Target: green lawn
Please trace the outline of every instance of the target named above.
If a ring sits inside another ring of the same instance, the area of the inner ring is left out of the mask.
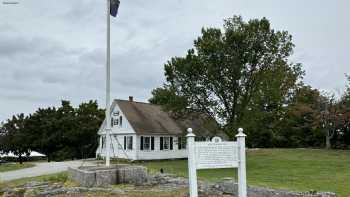
[[[296,191],[307,191],[311,190],[324,191],[331,191],[335,192],[341,197],[350,197],[350,151],[334,151],[307,149],[260,149],[258,150],[249,150],[247,157],[247,168],[248,184],[251,185],[285,189]],[[187,160],[174,160],[172,161],[158,161],[144,162],[143,165],[147,166],[151,172],[159,171],[162,167],[166,173],[173,173],[182,176],[187,176]],[[236,178],[235,170],[231,169],[220,169],[218,170],[199,170],[198,175],[199,179],[211,181],[217,181],[225,177],[232,177]]]
[[[11,164],[13,163],[9,164],[0,164],[0,173],[2,172],[14,170],[18,170],[19,169],[32,167],[35,165],[31,163],[22,163],[24,164],[15,163]]]
[[[297,191],[307,191],[311,190],[324,191],[332,191],[337,193],[341,197],[350,197],[350,151],[333,151],[305,149],[262,149],[258,150],[248,150],[247,163],[248,185],[263,186],[274,188],[279,188]],[[171,161],[159,161],[141,162],[152,172],[159,172],[160,168],[163,168],[165,172],[176,174],[180,176],[187,176],[187,160],[173,160]],[[225,177],[232,177],[236,178],[235,170],[231,169],[220,169],[216,170],[198,170],[199,179],[210,181],[218,181]],[[67,182],[67,173],[58,173],[60,174],[50,175],[32,178],[27,178],[5,183],[0,183],[0,188],[12,186],[24,183],[31,180],[59,182]]]

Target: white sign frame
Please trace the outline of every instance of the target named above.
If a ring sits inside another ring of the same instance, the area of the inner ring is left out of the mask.
[[[238,197],[247,197],[246,167],[246,159],[245,140],[246,136],[243,132],[242,128],[238,128],[237,141],[221,142],[195,142],[195,136],[192,132],[192,128],[188,128],[187,140],[188,152],[188,159],[189,181],[189,185],[190,197],[198,197],[197,184],[197,169],[207,169],[230,168],[238,168]]]

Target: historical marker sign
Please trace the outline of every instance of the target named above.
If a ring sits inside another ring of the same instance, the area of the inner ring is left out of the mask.
[[[247,197],[246,170],[245,157],[245,139],[246,135],[243,133],[243,129],[239,128],[239,132],[236,136],[238,141],[223,142],[220,137],[214,137],[211,142],[194,142],[195,136],[192,132],[192,128],[189,128],[187,137],[188,155],[189,183],[190,197],[198,197],[197,186],[197,169],[205,169],[228,168],[238,168],[238,197]]]
[[[222,168],[237,168],[238,166],[238,162],[237,151],[238,149],[237,142],[217,142],[219,143],[213,142],[195,142],[195,147],[196,167],[197,169],[201,169]]]

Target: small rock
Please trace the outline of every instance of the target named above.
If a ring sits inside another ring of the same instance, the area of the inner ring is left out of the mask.
[[[9,190],[4,192],[3,197],[24,197],[24,194],[26,190],[23,188],[14,188],[16,189]]]
[[[122,194],[122,195],[126,193],[122,190],[117,188],[115,188],[111,190],[111,193],[116,194]]]

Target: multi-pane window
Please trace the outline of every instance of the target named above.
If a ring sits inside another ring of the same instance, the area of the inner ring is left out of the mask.
[[[143,148],[145,150],[149,150],[150,148],[150,137],[144,137]]]
[[[134,149],[133,148],[133,137],[131,136],[130,135],[127,139],[127,148],[130,150]]]
[[[123,121],[122,115],[121,117],[120,115],[118,119],[118,117],[112,118],[111,119],[111,125],[112,127],[118,125],[121,127],[122,127]]]
[[[133,148],[133,136],[124,136],[124,150],[132,150]]]
[[[165,150],[169,150],[170,148],[170,137],[164,137],[163,144],[164,151]]]
[[[160,137],[160,150],[173,150],[173,137]]]
[[[154,150],[154,138],[153,136],[149,137],[151,136],[141,136],[140,141],[140,149],[143,150]]]
[[[113,123],[111,124],[116,125],[120,124],[119,123],[118,119],[113,119],[112,117]]]
[[[178,137],[178,148],[179,150],[184,149],[186,149],[186,137]]]

